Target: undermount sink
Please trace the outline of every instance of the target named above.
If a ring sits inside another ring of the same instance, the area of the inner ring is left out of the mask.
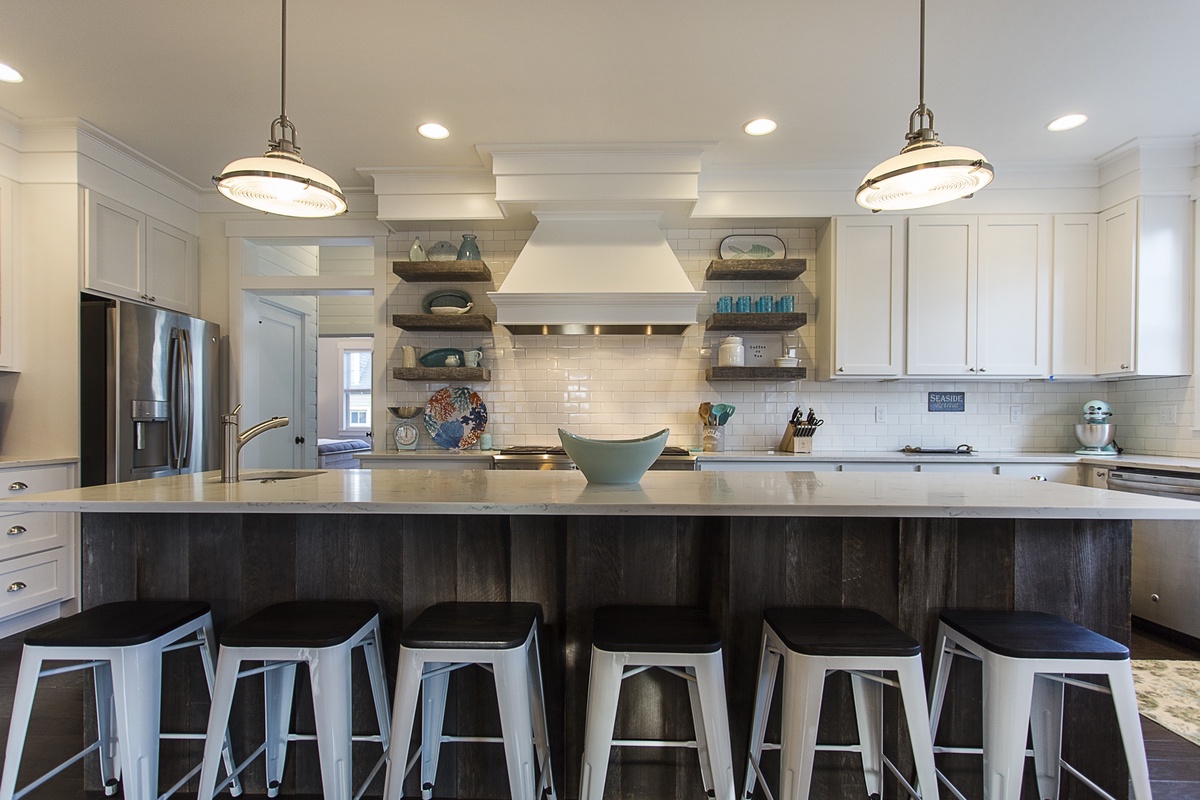
[[[257,471],[244,473],[239,477],[240,482],[256,481],[261,482],[269,482],[309,477],[324,474],[324,470],[275,470],[273,471]]]

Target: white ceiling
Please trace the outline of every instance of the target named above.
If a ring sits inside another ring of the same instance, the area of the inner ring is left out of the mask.
[[[725,167],[868,168],[900,149],[917,96],[918,0],[519,0],[510,4],[484,0],[292,0],[288,9],[288,107],[305,158],[349,189],[371,185],[357,167],[481,166],[478,144],[658,142],[715,142],[707,161]],[[1005,167],[1087,162],[1135,137],[1192,137],[1200,133],[1200,3],[1195,0],[928,0],[926,99],[943,142],[977,147],[1003,174]],[[81,117],[202,188],[230,159],[261,154],[279,105],[280,4],[273,0],[0,0],[0,59],[25,73],[24,84],[0,84],[0,108],[22,119]],[[1083,128],[1057,135],[1043,130],[1050,119],[1077,110],[1092,118]],[[769,137],[748,138],[739,127],[756,116],[772,116],[780,129]],[[434,143],[416,135],[415,126],[430,119],[449,126],[452,138]]]

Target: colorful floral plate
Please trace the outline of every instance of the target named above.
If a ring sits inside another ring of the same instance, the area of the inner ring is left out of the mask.
[[[448,387],[439,390],[432,395],[425,408],[424,423],[427,432],[436,445],[446,449],[463,449],[476,444],[486,427],[488,415],[487,408],[479,395],[467,387]]]

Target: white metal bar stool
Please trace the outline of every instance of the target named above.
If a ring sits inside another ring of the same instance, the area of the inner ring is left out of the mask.
[[[580,800],[602,800],[612,746],[688,747],[697,749],[704,789],[710,797],[733,800],[735,792],[720,634],[703,609],[671,606],[609,606],[596,609],[594,619],[584,747],[582,762]],[[654,667],[687,680],[696,739],[692,741],[637,740],[612,739],[622,681]]]
[[[203,739],[205,734],[161,733],[162,654],[171,651],[198,648],[210,696],[213,688],[213,629],[209,605],[203,602],[142,600],[104,604],[30,630],[25,636],[0,788],[0,799],[18,800],[88,754],[97,751],[105,795],[115,795],[120,787],[126,800],[153,800],[159,796],[159,744],[162,739]],[[16,783],[39,678],[83,669],[92,669],[97,711],[98,739],[82,751],[18,791]],[[232,771],[228,734],[224,727],[217,729],[213,757],[214,772],[218,755],[223,757],[227,773]],[[161,796],[169,797],[200,771],[199,764]],[[43,670],[45,661],[81,662]],[[241,794],[241,784],[231,779],[231,794]]]
[[[512,800],[553,800],[556,796],[553,784],[538,640],[541,606],[531,603],[446,602],[427,608],[402,633],[389,762],[384,797],[390,800],[402,798],[403,781],[419,759],[421,766],[421,797],[427,800],[433,796],[442,744],[457,742],[503,743]],[[445,735],[443,729],[450,673],[473,664],[485,668],[494,674],[502,732],[501,737]],[[422,699],[420,748],[411,759],[407,756],[420,693]]]
[[[957,655],[982,661],[983,697],[983,748],[935,747],[935,752],[982,753],[984,800],[1015,800],[1020,797],[1025,760],[1027,735],[1031,735],[1039,797],[1049,800],[1059,797],[1061,770],[1065,769],[1102,797],[1113,797],[1061,758],[1064,688],[1068,685],[1112,695],[1135,800],[1151,800],[1147,762],[1134,689],[1129,652],[1125,646],[1081,626],[1049,614],[1027,611],[955,611],[941,613],[930,707],[931,726],[935,737],[952,664]],[[1066,675],[1104,675],[1109,686],[1071,678]],[[939,771],[938,778],[960,799],[961,795]]]
[[[208,800],[230,782],[216,786],[219,733],[227,726],[238,679],[261,674],[264,680],[265,736],[263,743],[235,769],[238,774],[262,754],[265,758],[268,797],[278,796],[289,742],[316,740],[324,795],[329,800],[350,800],[361,795],[385,763],[390,733],[388,694],[381,649],[380,623],[376,603],[364,601],[294,601],[269,606],[226,630],[221,639],[198,798]],[[352,651],[361,648],[365,659],[379,734],[355,736],[352,731]],[[297,666],[304,663],[309,671],[316,730],[315,735],[291,733],[290,727]],[[352,742],[372,742],[382,745],[381,756],[355,795],[353,787]],[[242,671],[243,661],[263,663]]]
[[[809,798],[815,752],[819,750],[860,753],[868,797],[882,797],[885,765],[909,794],[915,797],[937,798],[931,733],[925,713],[925,689],[919,643],[877,614],[864,609],[831,607],[768,608],[764,613],[763,636],[744,797],[750,798],[760,781],[772,798],[759,763],[764,750],[780,750],[780,796],[794,800]],[[835,672],[846,672],[851,679],[859,741],[857,745],[818,745],[818,724],[826,677]],[[898,687],[908,727],[919,786],[926,787],[923,795],[906,780],[883,752],[883,686]],[[765,743],[766,729],[779,666],[784,666],[780,744]],[[883,676],[894,671],[895,679]]]

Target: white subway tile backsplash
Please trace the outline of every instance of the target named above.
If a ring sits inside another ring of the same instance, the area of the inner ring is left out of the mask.
[[[906,445],[951,446],[966,442],[985,452],[1030,451],[1073,452],[1078,446],[1072,431],[1086,399],[1101,398],[1113,404],[1118,443],[1134,452],[1200,456],[1200,433],[1192,431],[1194,389],[1190,378],[1068,382],[1032,381],[989,383],[921,382],[706,382],[703,371],[716,361],[716,344],[723,334],[706,332],[702,323],[679,337],[515,337],[499,326],[488,334],[412,333],[390,328],[387,335],[388,370],[400,364],[400,344],[413,344],[425,350],[448,346],[483,349],[483,364],[491,370],[491,382],[472,385],[489,405],[489,426],[497,446],[555,443],[559,426],[594,436],[636,436],[671,427],[671,444],[698,447],[702,428],[696,410],[701,401],[733,403],[738,409],[726,427],[727,450],[773,450],[793,407],[811,408],[826,421],[814,441],[814,450],[897,450]],[[813,368],[816,305],[815,228],[697,227],[667,229],[667,238],[695,287],[710,292],[700,308],[701,319],[711,312],[719,295],[795,295],[796,310],[808,313],[810,323],[788,339],[800,348],[804,365]],[[703,275],[724,236],[753,233],[777,235],[784,240],[790,257],[808,257],[810,270],[794,282],[708,282]],[[495,285],[466,284],[479,312],[494,317],[495,309],[485,293],[499,286],[532,231],[482,227],[477,230],[411,230],[394,233],[388,244],[388,259],[404,259],[415,235],[428,247],[441,239],[457,245],[463,233],[474,231]],[[413,313],[434,284],[405,284],[389,272],[387,314]],[[414,384],[389,378],[385,385],[386,405],[422,405],[440,384]],[[928,412],[927,392],[964,391],[966,412]],[[1158,423],[1158,404],[1175,403],[1178,425],[1164,427]],[[1009,406],[1020,405],[1022,424],[1009,423]],[[875,423],[875,406],[886,405],[888,423]]]

